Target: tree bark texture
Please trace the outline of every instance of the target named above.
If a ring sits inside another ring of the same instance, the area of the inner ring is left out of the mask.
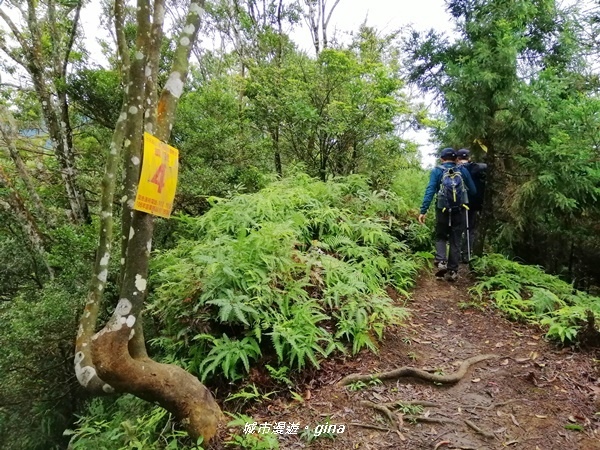
[[[156,83],[156,75],[148,72],[157,71],[159,53],[150,49],[152,41],[160,38],[164,11],[162,0],[154,4],[152,24],[150,20],[151,9],[148,0],[138,0],[137,18],[138,32],[121,116],[113,137],[114,153],[112,147],[103,184],[102,207],[106,222],[102,224],[98,254],[85,309],[81,319],[76,346],[75,368],[80,384],[97,392],[126,392],[159,404],[175,416],[194,439],[202,435],[206,441],[214,436],[223,418],[221,411],[208,390],[198,379],[178,366],[161,364],[151,360],[146,353],[141,322],[141,317],[147,290],[148,268],[154,225],[154,216],[133,209],[140,172],[144,124],[162,141],[168,141],[173,123],[176,105],[182,93],[187,73],[191,50],[198,33],[204,1],[191,2],[185,25],[179,37],[171,72],[155,109],[152,98]],[[121,148],[124,154],[125,174],[125,195],[123,201],[123,223],[129,224],[123,231],[121,269],[120,299],[110,320],[100,331],[95,332],[98,313],[110,258],[110,239],[112,235],[112,198],[115,188],[114,178]]]
[[[8,26],[14,38],[20,44],[20,52],[1,44],[0,49],[29,73],[40,104],[50,140],[58,162],[60,173],[66,192],[72,220],[78,223],[89,223],[91,219],[88,205],[82,190],[77,183],[77,173],[72,138],[72,131],[69,123],[68,104],[63,85],[66,73],[68,60],[76,31],[82,2],[77,3],[72,29],[65,44],[57,29],[57,13],[54,1],[50,1],[47,6],[47,16],[44,20],[48,26],[48,31],[53,42],[50,61],[45,57],[42,42],[42,34],[37,15],[37,3],[33,0],[27,0],[27,10],[24,12],[28,30],[20,31],[7,13],[0,9],[0,16]],[[48,64],[52,70],[45,70]]]

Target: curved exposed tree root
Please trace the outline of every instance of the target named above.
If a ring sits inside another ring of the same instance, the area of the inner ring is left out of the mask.
[[[471,421],[469,420],[464,420],[465,424],[478,433],[487,438],[493,438],[495,437],[494,433],[484,430],[479,427]]]
[[[470,366],[479,362],[486,360],[498,358],[498,355],[492,354],[485,354],[472,357],[462,362],[459,368],[455,373],[447,375],[440,375],[427,372],[421,369],[406,366],[391,371],[372,374],[368,375],[362,374],[352,374],[345,377],[337,383],[339,385],[344,386],[359,381],[368,381],[376,378],[381,380],[392,379],[403,377],[412,377],[435,383],[452,384],[461,380],[465,375]]]

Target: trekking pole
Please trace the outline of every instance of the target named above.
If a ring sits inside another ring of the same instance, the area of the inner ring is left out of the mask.
[[[466,232],[467,244],[468,258],[469,263],[471,258],[470,239],[470,231],[468,215],[468,209],[465,209],[466,225]]]

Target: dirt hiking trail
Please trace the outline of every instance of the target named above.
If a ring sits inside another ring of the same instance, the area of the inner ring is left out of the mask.
[[[247,412],[258,422],[300,422],[300,434],[282,434],[279,439],[281,449],[345,449],[494,449],[585,450],[600,449],[600,363],[598,354],[562,349],[544,340],[542,329],[509,322],[488,304],[473,305],[467,290],[473,281],[464,276],[455,284],[437,280],[428,273],[421,276],[408,306],[412,312],[411,319],[406,325],[387,332],[378,355],[363,350],[357,357],[325,362],[303,388],[304,402],[275,401],[259,405]],[[372,374],[408,366],[424,370],[435,378],[456,374],[462,362],[478,355],[488,358],[470,365],[461,379],[453,384],[438,383],[411,376],[378,382],[370,380],[342,387],[339,382],[343,377],[353,373]],[[345,431],[334,435],[299,436],[305,426],[312,428],[327,421],[332,424],[345,424]]]

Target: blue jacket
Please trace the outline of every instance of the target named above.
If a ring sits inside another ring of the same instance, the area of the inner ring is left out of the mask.
[[[438,165],[431,171],[429,183],[426,189],[422,205],[420,211],[421,214],[426,214],[435,195],[439,191],[442,177],[443,171]],[[445,162],[441,165],[446,168],[456,167],[460,172],[466,186],[468,190],[468,194],[471,196],[475,195],[477,191],[472,178],[468,170],[462,166],[458,166],[453,162]]]

